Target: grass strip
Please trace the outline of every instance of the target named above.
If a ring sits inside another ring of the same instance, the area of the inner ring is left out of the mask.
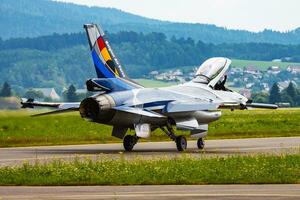
[[[149,185],[164,184],[280,184],[287,183],[291,184],[300,183],[300,154],[295,155],[267,156],[268,155],[246,156],[239,156],[197,159],[189,157],[183,157],[174,159],[146,160],[138,159],[126,160],[122,159],[118,160],[99,160],[95,161],[89,160],[81,161],[77,159],[71,162],[66,162],[57,160],[47,164],[24,164],[18,167],[6,167],[0,168],[0,185],[136,185],[151,184]]]
[[[111,136],[112,128],[109,126],[88,122],[81,118],[78,113],[72,113],[48,116],[36,117],[30,117],[30,115],[38,112],[20,111],[0,111],[0,147],[22,146],[45,145],[76,144],[121,142],[122,141]],[[224,109],[221,119],[209,125],[209,130],[208,139],[246,138],[263,137],[275,137],[300,136],[300,109],[285,109],[281,110],[246,110],[242,111],[238,110],[232,112]],[[157,130],[152,133],[151,141],[168,141],[170,140],[161,130]],[[189,132],[176,131],[180,135],[188,135]]]

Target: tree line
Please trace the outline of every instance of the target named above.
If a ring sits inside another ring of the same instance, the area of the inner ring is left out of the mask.
[[[139,62],[131,57],[127,57],[126,55],[139,55],[140,50],[144,50],[142,56],[146,52],[151,58],[145,63],[155,65],[159,59],[162,66],[176,66],[178,62],[188,65],[199,64],[199,60],[201,60],[205,57],[218,56],[226,56],[238,59],[259,60],[264,60],[269,61],[278,58],[288,58],[289,61],[296,62],[300,61],[300,45],[289,45],[266,43],[225,43],[219,44],[205,43],[200,40],[197,41],[189,37],[187,38],[180,37],[180,38],[174,36],[169,39],[167,37],[164,33],[160,33],[154,32],[145,34],[131,31],[121,31],[117,33],[111,33],[107,32],[108,37],[113,46],[124,51],[117,52],[121,57],[125,57],[124,63],[139,64]],[[44,51],[54,51],[62,49],[70,48],[77,45],[83,45],[87,46],[87,39],[85,33],[59,34],[55,33],[47,36],[42,36],[34,38],[17,38],[5,40],[0,40],[0,51],[18,49],[32,49]],[[176,62],[170,62],[169,55],[175,56]],[[139,57],[139,60],[144,60],[146,57]],[[158,60],[155,56],[160,56]]]
[[[278,83],[274,83],[269,92],[270,93],[265,92],[255,93],[252,95],[252,99],[254,102],[267,103],[283,105],[287,103],[287,104],[289,104],[284,106],[299,107],[300,105],[300,88],[299,88],[292,82],[290,82],[287,88],[282,89],[281,91]]]

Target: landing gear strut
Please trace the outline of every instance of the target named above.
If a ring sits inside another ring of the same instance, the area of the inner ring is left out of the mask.
[[[185,151],[187,147],[187,141],[185,137],[183,136],[176,136],[173,129],[172,129],[171,125],[167,125],[167,131],[164,127],[160,127],[162,131],[163,130],[174,142],[175,140],[176,146],[178,151]]]
[[[205,142],[203,138],[199,138],[197,142],[197,145],[198,149],[203,149],[205,145]]]
[[[123,140],[123,145],[125,150],[128,151],[132,151],[132,150],[134,146],[138,141],[138,137],[137,136],[127,135],[126,135]]]

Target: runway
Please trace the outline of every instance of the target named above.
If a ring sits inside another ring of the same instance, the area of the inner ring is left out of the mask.
[[[288,199],[293,200],[300,199],[300,185],[290,185],[287,184],[283,185],[198,185],[175,185],[153,186],[76,186],[40,187],[5,187],[0,187],[0,199],[19,199],[23,200],[32,199],[207,199],[205,200],[219,199],[236,200],[234,199],[247,200],[253,199],[262,200],[268,200],[266,199],[279,200]]]
[[[42,162],[47,162],[53,159],[63,159],[67,160],[72,159],[75,157],[83,158],[100,159],[104,158],[109,159],[117,159],[121,157],[127,159],[138,157],[143,159],[158,158],[169,158],[188,155],[197,157],[216,156],[238,155],[249,154],[271,154],[294,153],[300,153],[300,137],[280,137],[276,138],[266,138],[244,139],[209,140],[206,141],[205,150],[198,150],[196,146],[196,141],[188,141],[188,149],[185,153],[177,152],[176,147],[174,142],[150,142],[138,143],[135,147],[133,152],[124,152],[123,147],[121,143],[115,144],[103,144],[81,145],[52,146],[32,147],[4,148],[0,148],[0,166],[8,166],[21,164],[25,162],[33,163],[37,161]]]

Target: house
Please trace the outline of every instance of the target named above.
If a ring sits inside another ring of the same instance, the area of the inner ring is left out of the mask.
[[[282,59],[273,59],[272,62],[282,62]]]
[[[167,80],[168,78],[167,73],[162,73],[157,75],[154,77],[156,80]]]
[[[183,76],[183,72],[180,70],[176,70],[174,71],[170,71],[164,72],[160,74],[155,75],[154,78],[154,79],[158,80],[173,81],[177,80],[178,78],[180,79],[184,77],[181,76]],[[180,78],[178,77],[182,77]]]
[[[237,67],[232,67],[229,71],[229,72],[238,73],[242,72],[243,70],[241,68]]]
[[[242,89],[239,91],[239,95],[240,94],[246,97],[246,98],[250,99],[251,95],[251,90],[246,89]]]
[[[250,88],[255,84],[253,83],[247,83],[246,86],[246,88]]]
[[[152,71],[148,74],[152,77],[153,77],[159,74],[159,72],[157,71]]]
[[[280,90],[281,91],[286,88],[287,88],[290,82],[291,81],[281,81],[283,82],[278,82],[278,86]]]
[[[281,70],[279,66],[270,66],[267,70],[268,73],[276,74],[280,73]]]
[[[262,85],[265,91],[269,91],[270,89],[269,84],[267,83],[262,83]]]
[[[288,66],[287,69],[287,71],[293,74],[297,74],[300,73],[300,66]]]
[[[173,74],[175,76],[182,76],[183,74],[184,73],[180,70],[178,69],[174,71]]]
[[[54,88],[33,88],[33,90],[42,92],[44,97],[48,97],[54,100],[59,100],[60,98],[60,97],[57,93]]]
[[[248,66],[244,68],[244,73],[252,74],[256,75],[261,73],[260,72],[256,67],[252,66]]]

